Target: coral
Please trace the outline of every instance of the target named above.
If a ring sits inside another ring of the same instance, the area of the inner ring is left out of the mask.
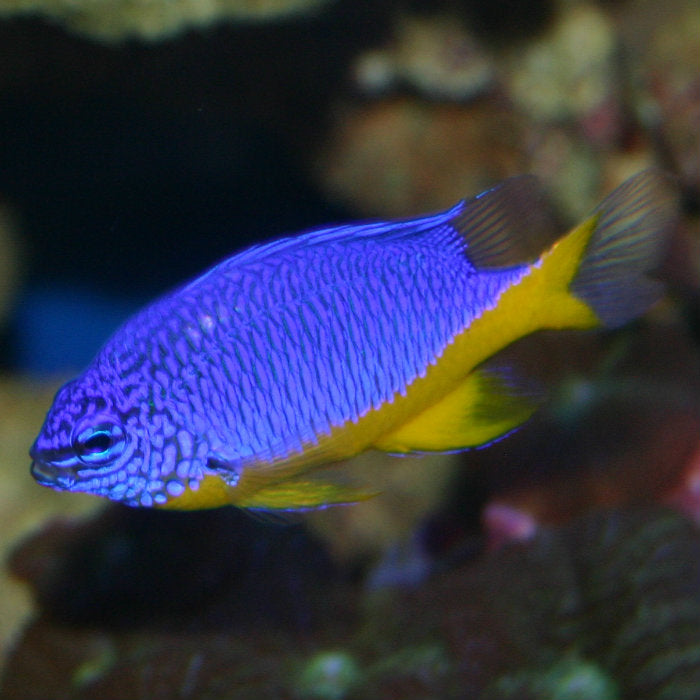
[[[509,175],[529,171],[539,174],[548,184],[557,203],[570,222],[588,212],[601,198],[601,163],[591,145],[608,145],[618,138],[623,127],[623,110],[615,65],[615,28],[611,17],[596,6],[583,3],[561,9],[546,33],[488,51],[481,47],[471,28],[452,15],[405,17],[395,25],[393,37],[386,47],[361,54],[352,70],[362,91],[381,95],[402,90],[420,94],[422,99],[385,99],[353,106],[348,99],[316,164],[319,180],[330,196],[371,215],[398,216],[420,210],[443,207]]]
[[[697,40],[700,29],[700,7],[691,0],[672,0],[662,6],[650,0],[633,0],[622,7],[619,19],[620,34],[628,59],[634,108],[640,122],[662,142],[670,163],[689,185],[700,191],[700,159],[696,156],[700,150],[700,76],[696,68],[700,61],[700,45]]]
[[[612,697],[616,686],[621,698],[691,698],[700,675],[700,661],[697,657],[700,602],[697,595],[700,572],[695,552],[700,544],[697,529],[684,520],[663,511],[638,510],[625,513],[602,512],[577,521],[560,531],[543,530],[530,544],[506,550],[490,560],[480,572],[484,577],[479,588],[480,596],[489,591],[488,609],[495,626],[505,624],[514,660],[489,683],[493,697],[531,697],[527,695],[497,694],[495,690],[517,683],[528,688],[533,697],[544,697],[536,690],[558,683],[574,668]],[[476,631],[467,632],[468,619],[458,615],[450,627],[461,649]]]
[[[660,163],[677,170],[697,193],[699,178],[697,153],[700,128],[697,31],[700,15],[691,0],[673,0],[672,8],[641,0],[614,6],[585,2],[558,2],[551,18],[539,31],[505,43],[489,42],[452,7],[451,14],[402,15],[394,22],[390,37],[382,47],[360,52],[351,70],[364,101],[347,94],[341,99],[326,141],[315,161],[318,180],[329,196],[367,214],[400,216],[427,207],[438,208],[516,172],[531,171],[543,178],[568,222],[585,215],[605,194],[634,172]]]
[[[588,639],[587,649],[625,683],[625,697],[668,698],[694,698],[700,681],[700,649],[698,645],[700,572],[694,551],[697,546],[697,529],[668,516],[659,515],[650,521],[639,513],[627,518],[598,516],[588,520],[587,526],[572,532],[572,545],[581,547],[581,562],[585,563],[581,586],[586,593],[581,612],[586,628],[583,637]]]
[[[572,655],[558,660],[550,666],[535,670],[528,669],[517,674],[503,676],[486,690],[482,700],[492,699],[505,700],[511,698],[518,700],[544,698],[551,700],[589,700],[594,697],[598,700],[620,700],[614,681],[598,665]]]
[[[52,584],[44,577],[40,618],[29,625],[12,653],[2,683],[6,700],[48,697],[97,700],[141,694],[153,698],[215,698],[234,688],[236,698],[278,697],[289,700],[362,700],[472,697],[493,700],[525,698],[629,700],[635,698],[693,700],[700,680],[700,535],[694,525],[670,511],[654,508],[595,513],[562,528],[544,529],[529,542],[444,569],[416,588],[377,590],[365,595],[344,575],[330,574],[312,554],[316,546],[299,531],[294,534],[251,521],[237,533],[245,518],[219,511],[201,517],[195,528],[187,518],[168,536],[176,520],[167,515],[163,524],[152,514],[134,528],[135,511],[122,511],[75,530],[48,555],[64,563],[54,570]],[[121,574],[113,564],[107,577],[77,556],[88,551],[116,554],[114,538],[128,541]],[[56,608],[58,600],[45,592],[57,586],[65,600],[78,588],[93,598],[90,616]],[[153,567],[167,571],[159,582],[139,571],[139,558],[129,553],[151,529],[149,549]],[[31,556],[49,532],[25,544],[19,558]],[[158,556],[153,558],[152,543],[164,535],[166,543]],[[177,547],[188,530],[189,547],[185,553]],[[126,585],[131,575],[142,581],[133,588]],[[258,550],[257,565],[251,567],[250,554]],[[195,596],[195,580],[207,588]],[[197,559],[197,538],[206,551]],[[290,606],[307,614],[290,616]],[[212,585],[223,573],[226,585]],[[111,605],[110,617],[100,611]]]
[[[504,76],[511,96],[517,105],[539,121],[560,121],[573,117],[580,118],[601,106],[612,97],[615,89],[613,63],[615,44],[614,29],[609,17],[595,5],[586,3],[575,3],[566,11],[560,11],[557,20],[544,36],[536,38],[524,49],[516,46],[506,58]]]
[[[297,680],[296,691],[299,696],[311,700],[343,700],[352,690],[353,686],[357,685],[361,677],[358,663],[348,653],[324,651],[316,655],[305,664]]]
[[[364,93],[381,94],[402,86],[409,87],[429,98],[437,99],[468,100],[486,91],[493,83],[493,62],[475,37],[452,16],[440,16],[424,18],[406,15],[398,17],[391,42],[385,47],[364,52],[355,59],[353,71],[357,85]]]
[[[397,217],[444,208],[472,193],[477,193],[495,182],[526,168],[522,147],[525,131],[523,121],[497,97],[481,99],[466,105],[441,104],[434,105],[415,98],[397,98],[346,111],[315,165],[319,179],[330,196],[349,205],[365,214],[376,216]]]
[[[294,628],[311,624],[311,610],[319,605],[314,593],[322,581],[331,584],[335,579],[335,571],[318,542],[295,527],[261,523],[242,511],[231,508],[189,513],[152,511],[110,506],[86,523],[53,521],[11,556],[10,566],[16,577],[32,582],[39,607],[51,611],[52,618],[62,623],[85,624],[95,622],[106,627],[124,627],[148,624],[166,628],[190,618],[196,609],[201,628],[225,626],[228,620],[236,620],[239,627],[274,620],[277,625]]]
[[[59,22],[71,30],[104,41],[114,41],[132,37],[153,41],[170,37],[192,27],[202,27],[226,20],[250,21],[261,20],[304,12],[319,6],[329,0],[209,0],[205,2],[198,0],[84,0],[77,2],[73,0],[16,0],[2,3],[0,7],[0,15],[38,14]]]

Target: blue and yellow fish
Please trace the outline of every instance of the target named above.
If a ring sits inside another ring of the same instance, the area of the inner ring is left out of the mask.
[[[295,510],[359,501],[373,492],[331,477],[324,467],[372,448],[394,453],[457,451],[491,442],[525,422],[538,403],[516,377],[492,361],[503,348],[540,329],[618,327],[642,313],[661,293],[661,284],[648,276],[658,262],[665,235],[677,216],[678,203],[670,178],[648,170],[623,183],[583,223],[557,239],[549,218],[541,214],[539,187],[531,175],[514,178],[444,212],[407,221],[357,224],[320,229],[250,248],[221,262],[198,278],[146,307],[115,332],[81,376],[61,387],[31,450],[33,476],[39,483],[56,489],[87,492],[135,506],[160,506],[185,509],[233,505],[252,509]]]

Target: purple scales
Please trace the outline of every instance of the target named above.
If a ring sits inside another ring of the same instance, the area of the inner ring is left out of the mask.
[[[61,404],[75,407],[71,415],[100,415],[126,425],[131,438],[125,458],[133,467],[115,481],[110,476],[121,473],[121,459],[111,473],[92,483],[90,491],[135,504],[161,503],[207,472],[209,459],[243,467],[247,461],[282,459],[348,421],[354,421],[401,393],[434,362],[455,335],[497,300],[499,294],[524,272],[519,268],[478,274],[463,254],[464,240],[447,223],[457,211],[453,211],[406,224],[333,229],[263,246],[226,260],[192,283],[147,307],[115,333],[80,379],[62,389]],[[67,423],[62,431],[52,431],[56,450],[69,440]],[[95,388],[93,400],[84,394],[87,385]]]

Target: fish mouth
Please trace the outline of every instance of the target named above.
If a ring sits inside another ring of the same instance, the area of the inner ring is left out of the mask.
[[[32,476],[40,485],[66,490],[72,489],[76,482],[76,476],[72,470],[57,466],[50,463],[34,460],[31,465],[30,471]]]

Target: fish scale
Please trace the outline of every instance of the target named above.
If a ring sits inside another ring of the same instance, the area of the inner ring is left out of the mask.
[[[403,342],[390,343],[384,331],[395,323],[400,311],[406,316],[411,307],[417,308],[421,297],[430,294],[427,277],[407,264],[408,253],[404,252],[395,271],[391,269],[391,249],[383,258],[383,276],[400,291],[393,306],[379,307],[383,314],[369,313],[375,324],[364,326],[364,338],[352,338],[353,344],[376,348],[377,361],[371,366],[354,365],[340,374],[338,368],[347,366],[343,345],[350,341],[348,330],[358,326],[348,319],[352,312],[339,291],[348,285],[345,271],[354,267],[362,269],[362,279],[370,277],[374,270],[363,269],[361,249],[340,270],[338,281],[323,279],[308,302],[297,307],[305,334],[288,345],[306,344],[306,355],[315,368],[315,381],[302,386],[299,380],[303,373],[283,369],[290,366],[289,357],[281,357],[281,349],[270,344],[261,326],[265,322],[276,323],[278,319],[263,316],[272,312],[282,314],[287,327],[299,328],[290,306],[298,296],[287,284],[282,299],[261,294],[261,285],[243,282],[249,298],[255,298],[259,306],[248,305],[246,317],[238,316],[232,339],[239,338],[238,347],[246,347],[250,352],[236,354],[238,362],[232,365],[231,356],[227,354],[228,386],[240,388],[239,395],[248,399],[233,410],[241,424],[254,426],[243,439],[253,442],[255,449],[271,448],[281,440],[272,440],[261,428],[275,412],[287,408],[274,424],[287,426],[287,438],[299,443],[299,435],[290,434],[298,415],[293,405],[270,402],[271,387],[281,383],[288,394],[300,397],[313,393],[310,401],[302,401],[313,424],[299,427],[304,436],[319,429],[328,430],[387,400],[437,355],[439,347],[448,339],[420,333],[420,313],[399,329]],[[240,297],[225,284],[215,287],[216,279],[209,275],[203,292],[210,298],[202,300],[195,287],[189,286],[187,301],[197,309],[212,307],[211,295],[217,294],[224,298]],[[384,354],[388,355],[393,371],[389,373],[390,382],[375,388],[360,405],[353,406],[349,399],[353,383],[371,387],[366,376],[383,376]],[[196,393],[205,403],[218,400],[220,392],[211,392],[212,387],[221,377],[213,364],[201,362],[201,355],[193,360],[204,375]],[[217,356],[225,351],[219,341],[209,349],[207,334],[202,334],[200,347]],[[442,306],[449,311],[453,308],[448,299],[469,293],[465,288],[446,291]],[[297,255],[277,264],[292,272]],[[457,319],[447,319],[441,326],[457,332]],[[256,272],[266,277],[272,266],[256,266]],[[293,277],[298,280],[309,268],[305,265]],[[333,250],[328,259],[338,261],[341,255]],[[406,342],[410,335],[418,332],[415,343]],[[227,414],[225,408],[217,406],[217,415]],[[307,364],[298,356],[294,356],[295,364]],[[249,271],[244,271],[243,278],[250,281]],[[285,373],[275,382],[274,374]],[[456,263],[466,267],[466,263],[456,259]],[[334,268],[326,267],[327,275]]]

